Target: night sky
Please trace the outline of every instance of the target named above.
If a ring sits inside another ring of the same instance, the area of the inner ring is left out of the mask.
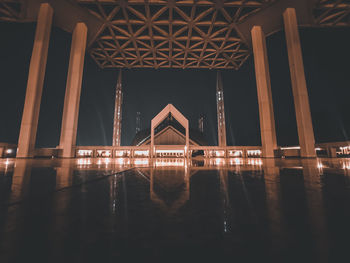
[[[189,120],[191,127],[197,128],[200,114],[205,116],[204,129],[209,145],[217,145],[217,128],[215,90],[216,70],[146,69],[124,69],[123,74],[123,102],[122,145],[129,145],[135,134],[136,112],[140,110],[142,128],[149,128],[151,119],[165,106],[170,102],[183,113]],[[350,29],[309,29],[301,29],[302,47],[316,142],[339,141],[349,140],[350,130]],[[1,76],[0,103],[0,142],[17,143],[24,101],[27,77],[35,30],[35,24],[14,24],[1,22],[0,27],[2,37],[0,43],[0,68]],[[117,69],[101,70],[87,54],[85,62],[79,117],[77,145],[112,145],[112,139],[114,104],[114,96],[118,73]],[[228,145],[260,145],[259,119],[253,57],[251,56],[239,71],[223,70],[224,94]],[[59,139],[71,39],[72,35],[57,28],[52,29],[37,137],[37,147],[54,147],[58,145]],[[280,146],[298,144],[296,125],[284,31],[271,35],[267,40],[278,143]]]

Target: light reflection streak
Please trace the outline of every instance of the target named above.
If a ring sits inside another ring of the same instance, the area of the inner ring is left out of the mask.
[[[163,158],[165,159],[156,159],[155,164],[156,167],[173,166],[185,166],[185,160],[183,159],[169,159]]]
[[[92,163],[92,162],[90,158],[81,158],[77,160],[78,167],[81,168],[89,168]]]
[[[229,163],[231,164],[229,165],[243,165],[243,159],[236,158],[234,159],[230,159]]]
[[[350,170],[350,162],[343,162],[342,167],[342,169],[346,170]]]
[[[261,166],[263,163],[261,159],[248,159],[247,162],[248,165],[251,165],[256,166],[254,165],[258,166]]]
[[[148,166],[149,164],[149,159],[147,158],[141,158],[137,159],[134,159],[134,165],[137,166]]]

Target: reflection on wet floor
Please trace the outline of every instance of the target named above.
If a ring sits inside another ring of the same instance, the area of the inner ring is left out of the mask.
[[[347,258],[350,214],[350,159],[214,159],[190,161],[183,159],[93,159],[85,158],[72,160],[49,159],[45,160],[0,159],[0,262],[21,262],[25,261],[46,262],[114,262],[118,260],[132,262],[136,260],[171,261],[190,261],[212,260],[216,262],[233,259],[239,262],[267,261],[272,262],[339,262]]]

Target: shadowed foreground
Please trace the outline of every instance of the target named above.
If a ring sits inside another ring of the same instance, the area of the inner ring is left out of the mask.
[[[348,204],[350,200],[350,159],[288,160],[236,159],[214,159],[210,164],[198,162],[188,163],[181,159],[166,159],[156,160],[152,163],[147,159],[85,159],[71,160],[26,160],[4,159],[0,161],[0,262],[116,262],[153,261],[188,262],[212,261],[261,262],[339,262],[347,258],[350,212]]]

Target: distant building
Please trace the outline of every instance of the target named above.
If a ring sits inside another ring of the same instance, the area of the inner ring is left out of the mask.
[[[185,130],[179,122],[169,114],[155,130],[155,145],[185,145]],[[148,145],[151,143],[151,133],[150,129],[145,129],[137,133],[132,143],[133,146],[137,146]],[[203,146],[208,145],[202,133],[201,133],[196,129],[190,129],[189,133],[190,137],[190,142],[189,140],[190,145]]]
[[[122,78],[121,71],[120,69],[116,87],[115,104],[114,118],[113,129],[113,140],[112,145],[115,146],[120,146],[121,144],[121,135],[122,115],[122,95],[123,97],[122,90]]]

